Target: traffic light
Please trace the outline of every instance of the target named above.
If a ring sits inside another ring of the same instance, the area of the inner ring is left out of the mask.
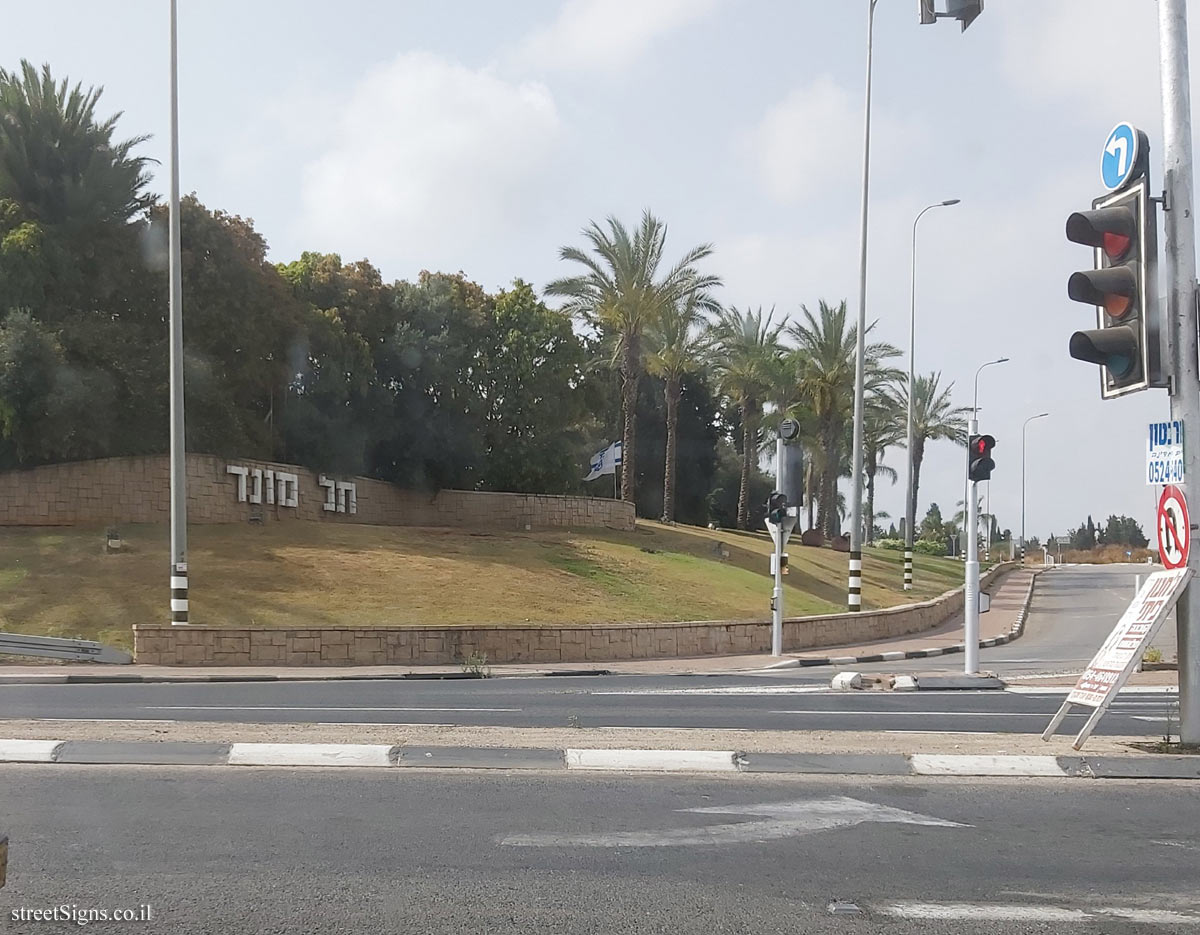
[[[787,497],[782,493],[778,492],[774,492],[768,497],[767,504],[767,521],[778,526],[783,523],[787,516]]]
[[[1073,273],[1068,280],[1068,298],[1097,307],[1097,328],[1073,333],[1068,348],[1073,358],[1101,365],[1101,396],[1106,399],[1163,384],[1160,361],[1159,326],[1156,304],[1157,248],[1154,203],[1149,197],[1146,177],[1142,177],[1129,187],[1094,201],[1092,210],[1072,213],[1066,223],[1067,240],[1094,248],[1094,269]]]
[[[932,24],[936,22],[936,16],[934,0],[919,0],[919,5],[920,23],[924,25],[928,24]]]
[[[961,22],[961,31],[965,31],[982,12],[984,4],[982,0],[948,0],[948,14]]]
[[[995,466],[991,453],[996,443],[994,438],[990,435],[976,435],[969,436],[968,449],[968,477],[971,482],[988,481],[991,477],[991,473]]]

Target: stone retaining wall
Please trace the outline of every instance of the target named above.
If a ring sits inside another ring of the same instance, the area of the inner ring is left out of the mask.
[[[634,506],[619,500],[567,496],[444,490],[435,494],[403,489],[386,482],[347,475],[322,474],[296,465],[193,454],[187,456],[188,523],[219,523],[293,520],[411,526],[491,527],[514,529],[545,527],[634,529]],[[0,473],[0,525],[75,525],[167,522],[169,518],[169,459],[165,456],[145,456],[48,465],[27,470]],[[336,493],[339,509],[325,508]],[[247,477],[228,471],[246,471]],[[354,488],[353,504],[348,494]]]
[[[551,627],[522,627],[286,628],[230,628],[191,626],[134,625],[135,660],[138,664],[239,666],[288,665],[420,665],[455,664],[476,653],[485,655],[489,663],[592,663],[624,660],[770,652],[770,623],[755,621],[717,621]],[[893,638],[934,628],[962,610],[963,594],[961,587],[930,601],[874,611],[796,618],[784,621],[784,650],[789,652]],[[984,585],[1017,566],[1006,562],[982,577]]]

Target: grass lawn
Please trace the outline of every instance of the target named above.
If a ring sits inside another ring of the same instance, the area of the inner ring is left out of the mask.
[[[768,536],[641,522],[632,534],[606,530],[511,532],[297,523],[197,526],[188,531],[192,621],[224,626],[412,625],[527,625],[627,621],[767,618],[769,611],[768,557],[771,548]],[[103,528],[0,528],[0,629],[23,633],[90,638],[129,647],[131,624],[168,620],[167,527],[123,526],[124,549],[118,554],[105,554]],[[794,545],[786,598],[788,615],[840,612],[845,606],[846,555]],[[867,552],[864,573],[864,600],[868,608],[903,603],[900,552]],[[961,583],[961,564],[919,555],[914,600],[938,594]]]

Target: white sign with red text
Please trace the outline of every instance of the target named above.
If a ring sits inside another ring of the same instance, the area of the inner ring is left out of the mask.
[[[1074,704],[1097,707],[1105,703],[1111,693],[1119,689],[1140,660],[1143,652],[1173,607],[1191,574],[1190,569],[1182,568],[1157,572],[1150,575],[1105,642],[1085,669],[1067,700]]]

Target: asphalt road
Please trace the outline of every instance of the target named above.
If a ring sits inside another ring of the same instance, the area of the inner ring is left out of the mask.
[[[1038,577],[1023,636],[1013,643],[980,650],[981,667],[1006,677],[1044,673],[1075,673],[1082,669],[1100,646],[1134,596],[1136,579],[1152,573],[1156,568],[1135,564],[1063,566],[1049,570]],[[961,671],[964,661],[958,654],[907,663],[928,671]],[[1164,658],[1173,659],[1175,655],[1174,619],[1172,614],[1164,624],[1153,644],[1163,650]],[[863,671],[895,671],[897,663],[858,666]]]
[[[1019,695],[1006,692],[832,693],[820,691],[833,673],[825,667],[738,676],[609,676],[435,681],[276,682],[261,683],[0,685],[0,729],[4,718],[81,718],[279,723],[448,724],[482,726],[722,728],[756,729],[1040,732],[1062,701],[1062,694]],[[1010,675],[1039,671],[1078,671],[1099,646],[1131,595],[1134,573],[1145,573],[1144,565],[1057,568],[1041,577],[1024,636],[1017,642],[981,652],[982,667]],[[1158,736],[1176,715],[1176,701],[1170,696],[1140,695],[1120,697],[1100,724],[1097,733]],[[961,670],[961,654],[900,664],[863,666],[864,671]],[[1082,724],[1082,710],[1067,724]]]
[[[124,719],[268,723],[438,724],[522,727],[585,727],[726,728],[760,730],[852,730],[1041,732],[1062,701],[1062,694],[1017,694],[1006,692],[833,693],[793,676],[701,677],[614,677],[501,679],[458,681],[420,681],[63,685],[17,685],[0,687],[0,735],[4,718]],[[1120,697],[1100,724],[1097,733],[1158,736],[1169,718],[1176,718],[1176,699],[1161,694]],[[1082,725],[1085,711],[1067,723]]]
[[[806,780],[441,774],[358,771],[65,767],[0,767],[0,818],[11,838],[9,884],[0,893],[4,930],[16,933],[79,930],[77,924],[14,921],[14,912],[61,905],[83,909],[151,906],[152,922],[95,925],[99,930],[185,933],[530,932],[572,933],[885,932],[894,935],[1200,932],[1200,849],[1193,830],[1200,825],[1200,785],[1030,781]],[[862,915],[831,916],[832,901],[854,902]]]

